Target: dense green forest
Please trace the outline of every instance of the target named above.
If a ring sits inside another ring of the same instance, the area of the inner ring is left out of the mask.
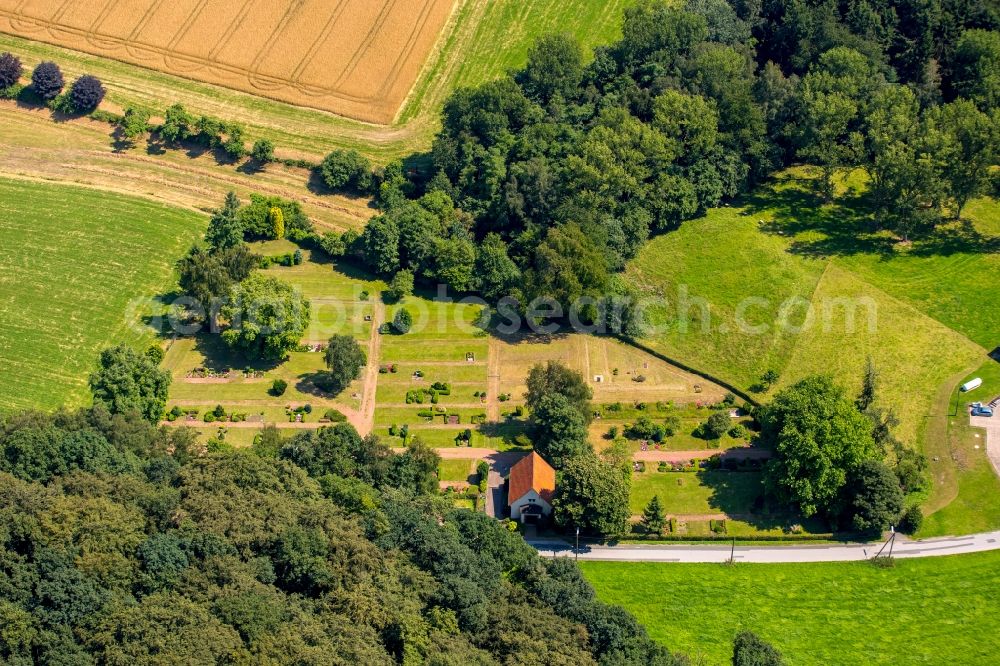
[[[959,216],[967,200],[996,190],[999,181],[991,171],[1000,137],[1000,11],[977,0],[691,0],[677,8],[659,0],[643,0],[626,11],[621,40],[587,55],[569,35],[545,36],[534,45],[525,68],[475,88],[456,90],[445,105],[441,129],[429,154],[389,166],[373,179],[353,155],[334,154],[323,165],[328,184],[375,191],[381,210],[358,239],[349,234],[340,247],[355,254],[381,275],[410,269],[423,281],[446,284],[457,291],[478,291],[493,302],[508,296],[522,304],[543,295],[567,304],[585,295],[600,301],[615,290],[628,291],[612,279],[652,233],[667,231],[738,195],[789,164],[804,163],[820,167],[819,189],[829,199],[838,171],[861,168],[868,176],[871,225],[906,239]]]
[[[137,416],[115,415],[100,406],[88,411],[10,415],[0,423],[0,660],[6,664],[161,664],[274,663],[325,664],[674,664],[675,658],[647,638],[644,630],[622,609],[601,604],[571,561],[544,562],[518,533],[479,513],[452,510],[436,494],[437,455],[419,444],[397,455],[373,437],[362,439],[348,424],[304,433],[282,443],[272,431],[253,451],[206,450],[188,429],[159,429]]]

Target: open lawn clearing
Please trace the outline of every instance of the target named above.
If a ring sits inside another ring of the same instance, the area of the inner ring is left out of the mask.
[[[287,422],[284,412],[285,405],[311,404],[317,409],[305,418],[319,419],[326,408],[335,407],[356,410],[360,408],[360,396],[363,391],[363,378],[356,381],[335,398],[317,389],[311,380],[318,374],[326,371],[323,354],[306,352],[291,352],[287,360],[280,363],[247,363],[240,355],[232,353],[219,336],[203,335],[193,338],[180,338],[171,343],[163,363],[172,373],[173,380],[170,391],[170,405],[179,404],[184,406],[220,404],[235,411],[253,413],[266,412],[266,422]],[[187,376],[198,368],[206,368],[216,372],[234,370],[238,376],[231,379],[202,379]],[[287,389],[282,396],[272,396],[269,391],[275,379],[287,381]],[[264,374],[259,378],[245,378],[239,374],[248,367]]]
[[[303,250],[303,263],[296,266],[272,266],[263,272],[268,275],[272,275],[301,290],[304,297],[310,300],[317,299],[323,302],[341,302],[361,305],[370,304],[384,286],[381,282],[373,279],[356,268],[335,263],[329,260],[321,250]],[[274,241],[266,243],[251,243],[251,249],[255,252],[272,256],[293,253],[299,247],[287,241]]]
[[[1000,646],[1000,607],[994,591],[1000,587],[1000,551],[957,556],[898,560],[894,568],[879,569],[866,562],[726,565],[706,564],[580,562],[580,567],[603,601],[621,605],[634,614],[656,640],[674,650],[687,652],[711,665],[729,664],[732,639],[742,628],[751,629],[776,646],[791,664],[993,664]]]
[[[290,103],[322,109],[364,121],[386,123],[392,120],[416,79],[452,10],[453,0],[415,0],[380,4],[354,0],[334,4],[315,0],[260,3],[208,3],[195,0],[178,0],[167,4],[153,0],[141,0],[109,6],[98,2],[76,2],[70,10],[62,0],[35,0],[29,4],[16,0],[0,0],[0,28],[5,32],[207,82]]]
[[[673,472],[657,472],[655,463],[646,463],[647,472],[633,473],[633,483],[630,501],[630,508],[633,515],[641,515],[643,510],[654,495],[658,495],[667,515],[724,513],[731,514],[749,514],[763,490],[760,472],[725,471]]]
[[[836,265],[830,265],[815,292],[813,303],[832,304],[827,325],[818,313],[816,324],[797,337],[797,344],[781,379],[782,386],[813,373],[832,373],[841,384],[853,392],[860,388],[866,357],[870,355],[880,371],[881,403],[894,408],[901,422],[896,434],[906,443],[915,443],[919,423],[930,413],[935,391],[947,378],[983,357],[985,351],[964,337],[918,311],[906,303],[889,296]],[[875,318],[869,322],[869,311]]]
[[[435,382],[458,383],[467,385],[485,383],[487,375],[487,366],[483,363],[469,363],[441,364],[429,366],[422,366],[417,362],[396,364],[396,372],[388,372],[379,375],[379,386],[404,386],[412,388],[427,388]],[[424,379],[415,381],[413,374],[419,370],[424,374]],[[468,392],[468,397],[471,401],[475,388]]]
[[[728,207],[710,210],[705,217],[687,222],[679,229],[650,240],[629,265],[625,278],[655,303],[646,311],[649,324],[659,329],[642,341],[655,351],[745,388],[752,386],[767,369],[782,369],[796,342],[794,335],[776,326],[783,304],[810,300],[824,268],[823,263],[790,255],[782,238],[761,233],[755,220],[739,209]],[[791,323],[801,322],[801,310],[788,313]],[[739,326],[741,312],[744,326]],[[749,296],[759,300],[746,301]]]
[[[559,334],[551,336],[535,336],[516,341],[504,339],[498,341],[499,357],[499,384],[501,393],[509,393],[514,401],[520,401],[526,391],[526,378],[532,366],[549,361],[560,361],[582,373],[594,392],[594,401],[602,403],[620,402],[625,405],[643,402],[673,401],[677,403],[701,402],[708,403],[720,401],[725,393],[724,389],[702,378],[683,371],[651,355],[612,338],[581,334]],[[634,381],[643,376],[644,381]]]
[[[404,336],[410,340],[457,340],[485,338],[488,333],[475,325],[483,309],[481,305],[445,302],[412,296],[407,298],[401,303],[388,306],[386,310],[386,321],[392,322],[398,311],[402,309],[409,311],[413,319],[412,329]]]
[[[405,104],[402,123],[388,127],[359,122],[308,108],[296,107],[249,94],[172,75],[5,34],[0,34],[0,51],[8,50],[20,55],[29,69],[42,60],[57,61],[71,79],[85,72],[99,76],[108,88],[108,105],[118,108],[137,103],[160,111],[178,101],[198,115],[205,114],[246,124],[250,140],[268,137],[277,143],[279,156],[307,155],[315,159],[335,148],[353,148],[382,162],[428,148],[438,125],[438,113],[448,94],[459,85],[473,85],[503,74],[510,67],[524,63],[529,45],[541,33],[567,31],[578,34],[587,46],[611,41],[619,35],[622,10],[632,0],[614,0],[603,3],[581,0],[553,3],[542,0],[456,0],[456,11]]]
[[[475,471],[476,465],[478,461],[475,459],[450,459],[446,460],[442,460],[438,469],[438,476],[439,480],[444,481],[470,483],[477,482]]]
[[[970,427],[967,404],[971,402],[989,402],[1000,395],[1000,362],[989,360],[982,367],[962,378],[951,393],[947,418],[947,445],[942,452],[953,457],[957,471],[955,478],[958,490],[946,505],[927,516],[919,537],[950,534],[965,534],[997,529],[1000,525],[1000,481],[987,457],[984,429]],[[960,393],[957,387],[975,377],[983,378],[983,386],[968,393]]]
[[[273,163],[262,170],[246,173],[227,163],[221,163],[210,153],[155,149],[142,143],[135,148],[117,150],[112,144],[113,128],[107,124],[83,119],[55,123],[49,110],[18,107],[14,102],[0,101],[0,172],[28,179],[71,182],[103,190],[130,194],[184,208],[207,210],[221,204],[226,193],[231,190],[247,201],[251,193],[274,195],[299,202],[307,216],[322,228],[345,229],[362,227],[375,212],[364,199],[333,194],[318,196],[308,189],[309,171]]]
[[[478,363],[485,363],[489,345],[488,340],[484,338],[466,339],[455,341],[440,340],[434,341],[421,341],[415,344],[408,336],[387,334],[382,337],[382,364],[403,363],[417,366],[427,374],[431,372],[435,364],[446,363],[455,363],[464,364],[468,353],[474,354]]]
[[[314,344],[326,344],[333,335],[347,335],[353,337],[365,347],[371,336],[373,327],[374,306],[363,303],[351,303],[322,299],[311,299],[310,304],[310,323],[304,335],[304,342]]]
[[[199,214],[141,199],[78,187],[0,179],[0,297],[0,359],[4,380],[0,390],[0,409],[73,407],[88,403],[87,378],[95,366],[100,350],[122,340],[142,347],[153,342],[153,335],[133,330],[144,310],[130,311],[131,300],[151,297],[169,290],[173,283],[173,263],[203,231],[207,220]]]

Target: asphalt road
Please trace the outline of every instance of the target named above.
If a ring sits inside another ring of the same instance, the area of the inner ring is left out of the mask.
[[[734,552],[731,546],[711,544],[707,545],[644,545],[582,546],[578,556],[582,560],[642,562],[719,563],[728,561],[732,553],[736,562],[767,563],[792,563],[858,561],[873,557],[886,542],[858,544],[737,546]],[[923,540],[910,540],[898,535],[892,549],[892,557],[909,558],[965,554],[1000,549],[1000,531],[958,537],[947,537]],[[574,557],[573,545],[561,540],[531,540],[530,544],[544,557]],[[882,555],[890,553],[887,547]]]

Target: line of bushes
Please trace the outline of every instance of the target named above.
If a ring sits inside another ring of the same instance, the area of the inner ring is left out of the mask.
[[[385,177],[368,159],[355,150],[333,150],[320,164],[304,158],[278,158],[275,154],[276,146],[272,140],[262,137],[248,147],[244,126],[237,122],[223,120],[206,115],[194,116],[182,104],[174,104],[165,111],[163,124],[150,124],[152,113],[149,109],[134,105],[127,107],[122,115],[98,108],[105,98],[106,90],[100,80],[91,75],[82,75],[65,93],[65,79],[60,67],[52,61],[41,62],[33,71],[30,85],[21,84],[24,68],[20,59],[12,53],[0,53],[0,99],[18,100],[26,104],[46,106],[54,111],[70,115],[88,115],[91,119],[118,127],[118,139],[125,144],[132,144],[146,133],[156,133],[168,146],[175,146],[182,142],[188,142],[211,149],[221,149],[233,162],[248,157],[259,166],[276,162],[292,168],[300,168],[315,172],[330,190],[353,192],[360,195],[377,195]]]

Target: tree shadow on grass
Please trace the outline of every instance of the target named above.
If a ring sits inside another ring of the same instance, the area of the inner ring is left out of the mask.
[[[768,215],[771,221],[760,220],[759,227],[762,232],[791,238],[788,251],[793,254],[817,258],[863,254],[887,256],[893,253],[897,240],[889,234],[875,230],[874,217],[871,204],[866,195],[852,192],[842,195],[830,203],[824,202],[808,185],[808,181],[790,176],[785,176],[768,185],[762,186],[739,201],[747,216]]]
[[[217,372],[228,370],[249,368],[253,370],[265,372],[273,370],[284,361],[265,360],[261,359],[252,361],[248,360],[238,353],[234,351],[227,345],[219,334],[204,333],[195,336],[195,350],[204,357],[204,368]]]
[[[865,254],[878,256],[887,261],[894,256],[901,240],[890,232],[877,228],[873,203],[866,191],[851,189],[826,203],[811,189],[809,179],[786,173],[734,203],[743,207],[745,216],[767,215],[772,221],[759,220],[759,229],[765,233],[790,237],[788,252],[803,256],[819,258]],[[969,220],[939,224],[934,230],[913,239],[909,254],[923,257],[948,255],[958,253],[1000,253],[1000,236],[981,234]]]
[[[927,236],[916,241],[910,251],[911,255],[920,257],[941,256],[947,256],[964,253],[975,253],[979,254],[1000,253],[1000,236],[983,234],[968,220],[960,220],[939,226]]]
[[[785,507],[774,506],[764,493],[763,474],[759,469],[744,468],[735,470],[726,469],[698,471],[697,477],[703,485],[712,491],[707,502],[711,508],[746,523],[759,530],[780,530],[791,535],[793,525],[801,525],[811,533],[829,533],[828,527],[819,520],[807,520]]]
[[[500,439],[508,449],[528,450],[532,447],[527,436],[527,424],[523,421],[512,418],[500,422],[492,422],[484,423],[478,426],[479,432],[489,438]]]
[[[329,373],[323,369],[319,371],[305,373],[298,375],[295,388],[301,393],[312,396],[319,399],[335,399],[343,393],[347,387],[330,387],[326,384]],[[331,388],[334,390],[327,390],[327,388]]]

